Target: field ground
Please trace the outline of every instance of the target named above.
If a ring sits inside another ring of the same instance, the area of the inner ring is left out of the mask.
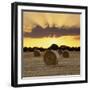
[[[68,58],[63,58],[63,56],[61,55],[57,58],[58,60],[58,65],[48,66],[44,63],[43,58],[44,52],[42,52],[40,57],[35,57],[33,56],[33,52],[23,52],[23,60],[22,64],[23,62],[22,67],[22,77],[30,77],[41,76],[45,76],[60,75],[79,75],[80,73],[80,51],[69,51],[70,57]]]

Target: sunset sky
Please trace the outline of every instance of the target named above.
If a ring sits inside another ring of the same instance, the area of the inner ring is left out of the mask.
[[[23,14],[23,47],[40,47],[47,48],[53,44],[57,44],[58,46],[65,45],[73,47],[77,47],[80,46],[80,14],[76,14],[64,13],[53,13],[47,12],[49,13],[43,12],[36,12],[24,11]]]

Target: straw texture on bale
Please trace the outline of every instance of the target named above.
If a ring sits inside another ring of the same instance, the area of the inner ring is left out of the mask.
[[[64,58],[69,58],[69,52],[65,51],[64,51],[62,55]]]
[[[45,52],[44,57],[44,61],[46,65],[54,65],[58,64],[57,58],[55,54],[53,54],[55,53],[49,50]]]
[[[34,50],[34,52],[33,52],[35,57],[39,57],[40,56],[40,52],[38,50]]]

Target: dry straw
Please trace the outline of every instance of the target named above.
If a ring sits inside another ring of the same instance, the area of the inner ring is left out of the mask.
[[[44,61],[46,65],[57,65],[58,63],[57,58],[54,52],[53,52],[49,50],[47,50],[44,55]]]

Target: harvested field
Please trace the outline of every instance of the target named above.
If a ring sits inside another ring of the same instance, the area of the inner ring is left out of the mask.
[[[59,57],[57,57],[58,64],[56,65],[46,65],[44,61],[44,53],[46,52],[40,52],[41,55],[39,57],[35,57],[33,54],[33,52],[23,52],[23,59],[22,64],[23,62],[22,69],[22,76],[25,77],[30,77],[45,76],[60,75],[79,75],[80,73],[80,51],[67,51],[69,52],[69,56],[68,58],[64,58],[63,55],[59,55]]]

